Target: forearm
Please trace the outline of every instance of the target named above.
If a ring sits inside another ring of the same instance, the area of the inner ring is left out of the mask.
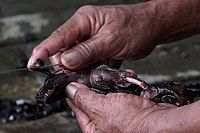
[[[161,27],[160,37],[159,39],[159,43],[176,41],[177,40],[190,36],[200,33],[200,1],[198,0],[151,0],[153,1],[149,1],[154,4],[156,13],[159,21],[161,22],[159,26]]]
[[[174,108],[169,110],[166,114],[166,112],[159,118],[157,118],[157,120],[155,123],[155,130],[157,130],[159,132],[199,132],[200,130],[200,101],[198,101],[194,103],[186,106]]]

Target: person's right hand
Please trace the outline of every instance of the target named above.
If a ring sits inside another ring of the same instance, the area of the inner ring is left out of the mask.
[[[34,48],[33,52],[28,64],[28,68],[33,68],[36,61],[39,58],[45,61],[47,57],[51,57],[50,59],[53,64],[62,63],[66,68],[71,69],[79,69],[85,67],[90,63],[96,61],[103,61],[112,58],[127,58],[138,59],[147,56],[154,48],[160,31],[160,27],[157,20],[154,18],[157,18],[154,13],[154,9],[150,1],[145,3],[130,5],[106,6],[84,6],[79,9],[68,21],[61,26],[46,39],[40,44]]]

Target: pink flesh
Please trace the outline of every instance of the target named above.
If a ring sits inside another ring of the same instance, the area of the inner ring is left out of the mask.
[[[146,85],[147,84],[143,82],[133,78],[127,77],[126,76],[126,80],[131,83],[139,86],[145,90],[147,89]]]

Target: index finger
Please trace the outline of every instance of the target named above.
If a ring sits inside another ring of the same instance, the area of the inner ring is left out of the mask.
[[[38,58],[44,61],[49,57],[52,56],[58,52],[63,48],[69,48],[73,45],[75,41],[81,39],[82,36],[86,35],[88,30],[86,30],[87,26],[82,26],[82,24],[78,22],[81,21],[75,16],[74,16],[61,26],[55,31],[46,39],[41,43],[37,46],[35,47],[29,60],[27,67],[29,68],[33,68],[35,67],[34,64]],[[85,32],[82,32],[83,31]]]

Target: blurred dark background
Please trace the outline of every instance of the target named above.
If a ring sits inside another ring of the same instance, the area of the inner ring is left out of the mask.
[[[77,9],[83,5],[90,4],[94,5],[117,4],[131,4],[141,2],[146,0],[108,0],[110,1],[102,0],[72,0],[74,1],[66,0],[0,0],[0,70],[7,69],[21,68],[25,67],[32,50],[34,46],[38,44],[60,25],[70,18]],[[186,84],[191,83],[199,82],[200,78],[200,34],[177,42],[169,44],[159,45],[152,53],[152,54],[145,58],[137,61],[125,61],[122,65],[121,69],[130,68],[136,70],[141,78],[146,80],[150,83],[154,83],[168,81],[175,81]],[[81,132],[75,120],[67,117],[69,115],[65,112],[55,114],[38,120],[30,121],[17,121],[7,124],[0,121],[0,133],[15,132],[42,132]],[[9,98],[16,100],[22,98],[26,98],[34,101],[34,97],[37,90],[42,84],[45,78],[40,74],[28,72],[18,72],[14,73],[0,74],[0,99]]]

